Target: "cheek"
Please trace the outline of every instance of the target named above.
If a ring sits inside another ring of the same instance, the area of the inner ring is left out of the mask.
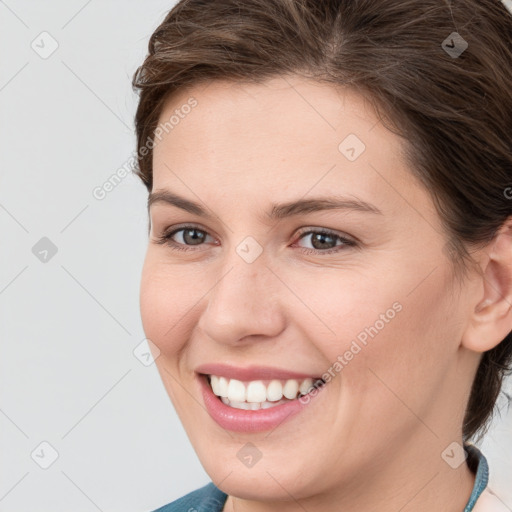
[[[359,343],[361,350],[342,370],[340,380],[342,389],[346,390],[354,404],[360,407],[360,422],[369,428],[367,435],[372,433],[371,425],[378,421],[383,431],[388,430],[391,436],[396,425],[401,424],[413,428],[419,424],[416,416],[425,417],[431,412],[431,405],[441,399],[452,368],[456,365],[459,329],[457,318],[457,304],[453,300],[440,269],[438,276],[433,274],[411,293],[414,286],[400,285],[381,292],[379,300],[375,298],[367,305],[363,302],[366,313],[358,318],[357,325],[353,325],[349,335],[343,342],[344,346],[349,346],[352,340],[358,341],[357,333],[367,333],[366,344]],[[393,303],[399,305],[394,313],[386,315],[386,311]],[[382,312],[389,322],[378,321]]]
[[[185,272],[162,262],[148,252],[144,264],[141,277],[140,292],[140,308],[143,327],[146,335],[159,349],[165,355],[172,355],[180,349],[186,338],[182,334],[184,328],[194,311],[194,307],[204,292],[200,287],[200,280],[195,278],[189,271]]]
[[[402,298],[397,291],[401,286],[397,279],[392,283],[386,283],[373,272],[352,269],[348,268],[330,268],[322,269],[318,272],[297,272],[283,275],[283,281],[293,283],[293,291],[300,301],[290,300],[289,305],[283,300],[282,305],[290,316],[290,321],[300,325],[305,333],[304,339],[312,342],[321,350],[329,364],[333,364],[348,351],[347,358],[352,366],[356,360],[363,359],[367,348],[372,344],[372,340],[382,339],[403,314]]]
[[[423,406],[425,398],[434,394],[455,359],[458,344],[457,305],[451,295],[448,283],[449,272],[441,266],[418,286],[418,275],[428,275],[430,264],[405,272],[396,267],[394,272],[350,272],[334,271],[330,274],[324,270],[323,275],[301,275],[294,283],[294,290],[299,297],[307,298],[307,306],[316,316],[304,310],[301,315],[296,314],[292,320],[301,324],[305,337],[315,343],[322,353],[327,365],[324,379],[337,384],[343,394],[347,393],[357,402],[374,406],[382,412],[393,402],[404,408],[393,392],[412,405]],[[292,282],[291,274],[286,282]]]

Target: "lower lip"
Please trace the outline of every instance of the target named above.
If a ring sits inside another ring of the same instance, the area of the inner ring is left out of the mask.
[[[267,409],[253,410],[244,410],[231,407],[223,403],[213,392],[207,380],[207,376],[199,375],[199,379],[204,402],[207,410],[211,417],[215,421],[223,428],[227,430],[239,432],[257,432],[271,430],[300,412],[312,402],[322,390],[323,386],[316,388],[316,392],[308,397],[308,401],[304,403],[297,399]]]

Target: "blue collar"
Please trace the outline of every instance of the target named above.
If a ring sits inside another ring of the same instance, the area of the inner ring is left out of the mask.
[[[468,502],[463,512],[470,512],[472,511],[477,500],[483,491],[487,487],[489,476],[489,469],[486,457],[483,454],[476,446],[470,443],[464,443],[464,448],[467,452],[468,456],[466,461],[470,470],[475,474],[476,472],[475,483]]]

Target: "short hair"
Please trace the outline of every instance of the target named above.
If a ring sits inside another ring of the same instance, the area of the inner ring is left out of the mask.
[[[512,210],[512,17],[500,0],[182,0],[175,5],[150,37],[148,55],[133,76],[133,86],[140,94],[135,120],[138,152],[135,172],[151,192],[153,147],[148,152],[147,143],[152,140],[164,103],[173,93],[198,84],[219,80],[257,84],[284,75],[296,75],[323,83],[352,88],[371,100],[385,125],[404,140],[405,156],[412,172],[430,193],[445,230],[447,251],[454,266],[454,275],[462,276],[473,262],[469,250],[490,243]],[[468,397],[463,425],[463,438],[467,440],[488,429],[503,383],[512,362],[512,336],[511,332],[496,347],[483,353]]]

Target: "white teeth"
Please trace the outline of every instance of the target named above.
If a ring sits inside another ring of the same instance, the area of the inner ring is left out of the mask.
[[[263,409],[271,408],[284,402],[284,401],[279,400],[281,401],[276,402],[272,402],[266,401],[262,403],[261,402],[260,408]]]
[[[230,406],[238,409],[251,410],[251,404],[244,402],[230,401],[229,404]]]
[[[228,394],[228,382],[226,378],[224,377],[219,377],[218,380],[218,393],[213,392],[219,396],[227,398]]]
[[[235,379],[231,379],[228,386],[227,394],[227,398],[232,402],[244,402],[246,399],[246,389],[244,384],[240,381]]]
[[[313,379],[309,378],[306,378],[301,384],[299,390],[302,395],[304,395],[308,393],[311,389],[313,385]]]
[[[219,377],[214,375],[211,375],[210,379],[210,383],[214,394],[218,396],[222,396],[221,395],[219,388]]]
[[[281,382],[278,380],[272,380],[269,384],[266,390],[266,396],[268,401],[276,401],[281,399],[283,395]]]
[[[247,389],[246,398],[247,402],[258,402],[260,403],[265,401],[267,397],[267,390],[265,386],[262,381],[252,381],[248,384]]]
[[[222,401],[234,407],[242,409],[253,410],[261,408],[267,408],[285,401],[296,399],[299,394],[304,395],[314,389],[314,382],[312,378],[307,378],[300,381],[293,379],[289,379],[285,381],[274,379],[266,386],[262,380],[257,380],[246,383],[236,379],[228,379],[210,374],[210,384],[214,394],[221,397]]]
[[[289,399],[293,399],[297,397],[297,394],[299,390],[299,384],[297,380],[291,379],[292,380],[287,380],[285,385],[283,388],[283,394],[285,397]]]
[[[222,402],[227,405],[234,408],[246,410],[255,410],[271,408],[281,404],[290,401],[286,399],[280,400],[276,402],[272,402],[266,401],[260,403],[256,402],[251,403],[249,402],[241,402],[231,401],[227,398],[221,397]]]

